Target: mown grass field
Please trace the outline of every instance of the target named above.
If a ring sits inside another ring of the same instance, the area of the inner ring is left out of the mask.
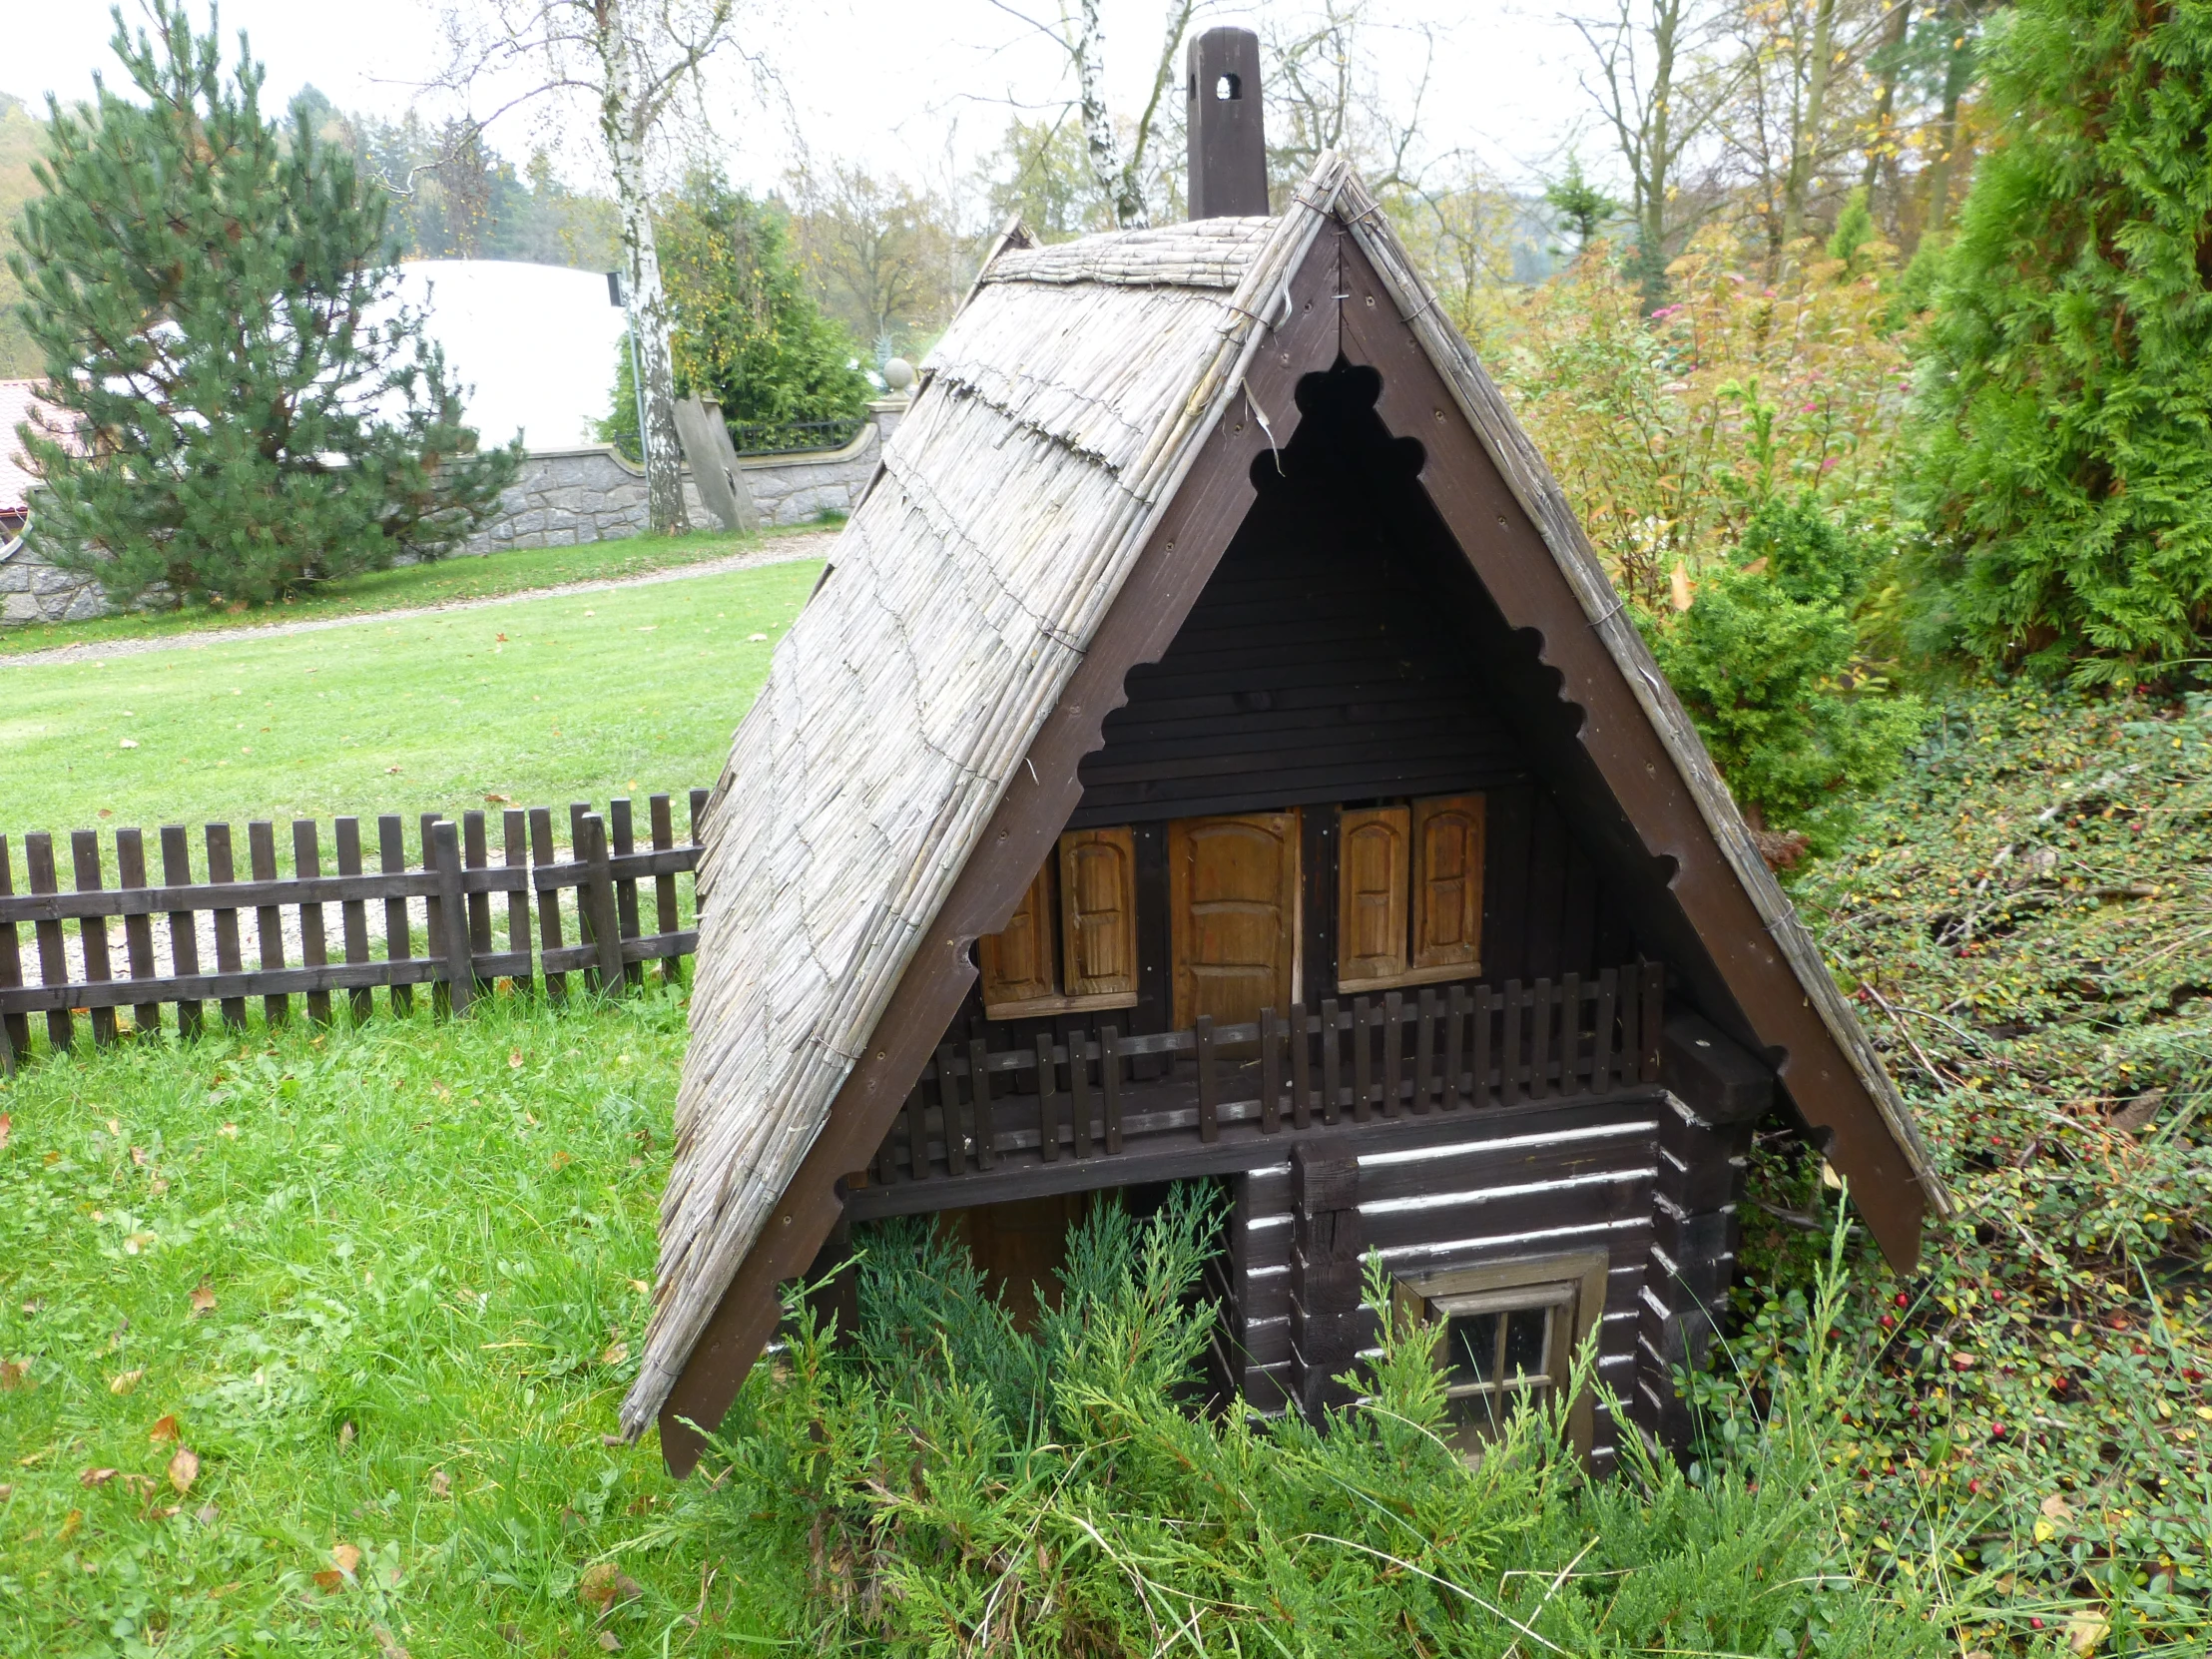
[[[173,824],[465,810],[498,795],[531,806],[712,785],[733,731],[765,677],[772,647],[797,615],[822,567],[807,560],[641,587],[556,597],[303,634],[64,663],[0,667],[0,831]]]
[[[750,1651],[761,1635],[742,1562],[716,1556],[691,1510],[704,1487],[669,1482],[654,1447],[607,1445],[643,1323],[683,1020],[674,991],[559,1013],[503,996],[461,1022],[377,1017],[362,1029],[124,1047],[31,1065],[0,1094],[0,1653],[25,1656],[280,1653],[365,1655],[596,1654],[613,1648],[675,1655]]]
[[[391,610],[500,597],[585,581],[616,580],[680,568],[747,551],[773,548],[777,541],[822,530],[825,524],[773,528],[753,537],[712,534],[637,537],[565,547],[517,550],[481,557],[463,557],[369,573],[314,587],[295,597],[267,607],[188,605],[176,610],[105,617],[77,623],[24,625],[0,630],[0,659],[75,645],[183,637],[218,630],[364,615]]]

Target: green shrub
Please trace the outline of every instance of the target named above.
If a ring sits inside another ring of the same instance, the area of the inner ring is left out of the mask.
[[[2025,0],[1991,22],[1985,57],[1995,129],[1948,247],[1919,365],[1917,467],[1908,493],[1932,540],[1922,637],[1931,646],[1958,644],[1988,662],[2073,674],[2082,683],[2128,683],[2205,652],[2212,629],[2212,295],[2207,292],[2212,214],[2212,10],[2133,0]]]
[[[960,1252],[915,1224],[877,1230],[864,1246],[858,1340],[842,1349],[796,1298],[788,1348],[755,1370],[715,1445],[731,1464],[717,1491],[724,1526],[755,1572],[790,1585],[789,1628],[818,1651],[852,1642],[890,1653],[1150,1654],[1170,1651],[1356,1655],[1648,1651],[1777,1655],[1934,1653],[1931,1631],[1827,1569],[1817,1463],[1786,1434],[1756,1481],[1724,1473],[1694,1488],[1672,1463],[1650,1460],[1631,1436],[1622,1477],[1596,1487],[1585,1482],[1560,1407],[1525,1411],[1474,1468],[1437,1434],[1445,1412],[1431,1330],[1391,1322],[1358,1383],[1370,1396],[1317,1431],[1298,1416],[1206,1415],[1188,1401],[1215,1318],[1197,1291],[1215,1228],[1206,1202],[1187,1189],[1145,1223],[1105,1204],[1075,1231],[1058,1309],[1023,1336]],[[1370,1304],[1384,1315],[1388,1288],[1378,1263],[1370,1272]]]
[[[1858,640],[1852,612],[1863,596],[1876,556],[1865,539],[1839,528],[1812,502],[1769,501],[1754,513],[1734,554],[1700,579],[1688,610],[1642,619],[1655,655],[1755,828],[1819,833],[1848,815],[1850,798],[1883,785],[1894,773],[1926,717],[1918,699],[1887,694],[1884,685],[1855,671]]]
[[[56,565],[97,575],[112,596],[128,602],[152,586],[262,602],[303,583],[448,551],[490,512],[519,461],[519,447],[482,453],[420,316],[395,305],[383,198],[364,183],[347,155],[319,142],[301,118],[286,133],[260,114],[261,68],[245,56],[226,82],[217,44],[166,3],[155,9],[157,36],[131,38],[119,20],[113,46],[141,103],[102,89],[95,112],[51,108],[38,195],[26,205],[11,269],[26,287],[20,313],[39,350],[61,430],[18,429],[42,481],[31,535]]]

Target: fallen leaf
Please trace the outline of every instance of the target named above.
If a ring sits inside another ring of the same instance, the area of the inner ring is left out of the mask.
[[[2054,1493],[2043,1499],[2039,1505],[2039,1511],[2042,1516],[2056,1522],[2069,1521],[2074,1518],[2074,1511],[2066,1502],[2061,1494]]]
[[[372,1626],[372,1632],[376,1638],[386,1659],[410,1659],[407,1651],[383,1625]]]
[[[599,1646],[605,1651],[610,1652],[619,1651],[623,1645],[618,1637],[611,1631],[602,1630],[598,1633],[597,1640]]]
[[[141,1497],[151,1497],[157,1489],[157,1481],[151,1476],[135,1472],[124,1472],[120,1478],[125,1487]]]
[[[0,1113],[0,1149],[4,1149],[8,1143],[12,1130],[12,1115],[5,1113]]]
[[[641,1279],[633,1279],[629,1284],[635,1293],[641,1296],[650,1297],[652,1293],[649,1283]]]
[[[484,796],[485,803],[495,805],[513,805],[513,798],[504,794],[490,793]]]
[[[431,1471],[428,1484],[431,1495],[441,1499],[450,1496],[450,1478],[444,1469],[438,1468]]]
[[[2068,1646],[2075,1655],[2085,1656],[2094,1653],[2109,1630],[2109,1624],[2105,1618],[2093,1610],[2083,1609],[2075,1612],[2068,1618],[2064,1634]]]
[[[136,1387],[144,1376],[144,1368],[128,1371],[110,1380],[109,1387],[111,1392],[118,1395],[126,1395]]]
[[[141,1168],[146,1166],[148,1156],[144,1149],[134,1146],[129,1149],[129,1155],[134,1166]]]
[[[173,1488],[180,1494],[188,1493],[200,1472],[201,1461],[197,1453],[190,1448],[181,1445],[168,1463],[166,1472]]]
[[[81,1485],[89,1489],[98,1487],[107,1483],[115,1478],[119,1471],[111,1466],[100,1468],[89,1468],[81,1472],[79,1477]]]
[[[502,632],[495,634],[495,639],[499,642],[506,642],[508,637]]]
[[[341,1448],[349,1446],[355,1438],[356,1433],[355,1426],[351,1420],[341,1422],[338,1437],[338,1442]]]
[[[167,1413],[156,1420],[149,1430],[149,1440],[154,1443],[171,1442],[178,1440],[180,1433],[179,1423],[174,1413]]]
[[[119,740],[119,748],[125,750],[134,750],[140,746],[136,740],[126,738]]]
[[[217,1600],[244,1587],[242,1581],[232,1581],[221,1585],[210,1588],[206,1593],[209,1600]]]
[[[218,1133],[226,1138],[236,1140],[240,1132],[237,1123],[226,1123],[219,1128]]]
[[[218,1300],[207,1279],[204,1278],[191,1294],[190,1301],[193,1317],[203,1317],[213,1312],[218,1304]]]
[[[749,643],[765,642],[769,636],[765,633],[755,633],[749,636]]]
[[[621,1365],[629,1356],[629,1344],[622,1342],[617,1342],[609,1345],[600,1358],[600,1363],[609,1366]]]
[[[0,1391],[14,1391],[32,1386],[29,1381],[29,1361],[0,1360]]]
[[[330,1557],[335,1567],[349,1578],[354,1576],[362,1558],[362,1552],[358,1547],[344,1542],[334,1543],[330,1551]]]
[[[220,1515],[219,1507],[211,1501],[202,1505],[194,1514],[195,1521],[204,1526],[213,1525]]]
[[[507,1060],[510,1069],[520,1070],[524,1063],[523,1058],[519,1050],[511,1050]]]
[[[326,1593],[334,1593],[339,1590],[345,1581],[344,1575],[335,1569],[324,1569],[315,1572],[311,1577],[316,1588]]]
[[[127,1255],[138,1255],[148,1246],[156,1242],[157,1235],[150,1231],[138,1231],[127,1236],[124,1241],[124,1250]]]
[[[56,1533],[56,1542],[66,1542],[80,1529],[83,1519],[83,1510],[73,1507],[66,1514]]]
[[[0,1503],[4,1503],[13,1496],[14,1486],[9,1483],[0,1483]]]
[[[612,1562],[601,1562],[587,1569],[579,1581],[579,1597],[588,1604],[603,1609],[618,1601],[625,1601],[643,1594],[643,1588]]]
[[[386,775],[398,775],[402,769],[396,765],[385,768]]]

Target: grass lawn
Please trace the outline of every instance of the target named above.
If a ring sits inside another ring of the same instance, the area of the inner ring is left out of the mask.
[[[463,1022],[377,1017],[361,1029],[124,1047],[34,1064],[0,1088],[0,1651],[11,1655],[283,1653],[369,1655],[600,1654],[602,1631],[638,1654],[728,1653],[762,1637],[741,1561],[713,1558],[703,1482],[671,1483],[653,1445],[607,1445],[642,1333],[684,1018],[678,994],[660,990],[624,1004],[558,1013],[502,997]]]
[[[733,731],[765,677],[771,650],[809,595],[821,565],[803,561],[624,590],[543,599],[336,630],[77,662],[0,668],[0,832],[85,828],[442,811],[455,815],[497,794],[529,806],[713,785]]]
[[[256,609],[192,605],[178,611],[105,617],[79,623],[27,625],[0,630],[0,658],[79,644],[177,636],[265,624],[324,619],[502,596],[578,582],[624,578],[689,565],[771,545],[775,539],[821,531],[824,523],[772,528],[754,537],[715,534],[639,537],[566,547],[520,550],[478,557],[464,557],[370,573],[329,584],[299,598]]]

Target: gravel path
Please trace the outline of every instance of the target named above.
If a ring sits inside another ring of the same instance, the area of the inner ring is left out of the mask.
[[[504,595],[331,618],[246,626],[143,639],[80,644],[0,657],[0,667],[87,661],[326,631],[372,623],[385,624],[408,619],[556,597],[675,582],[826,555],[837,532],[823,531],[780,538],[760,549],[637,576],[571,583]]]

